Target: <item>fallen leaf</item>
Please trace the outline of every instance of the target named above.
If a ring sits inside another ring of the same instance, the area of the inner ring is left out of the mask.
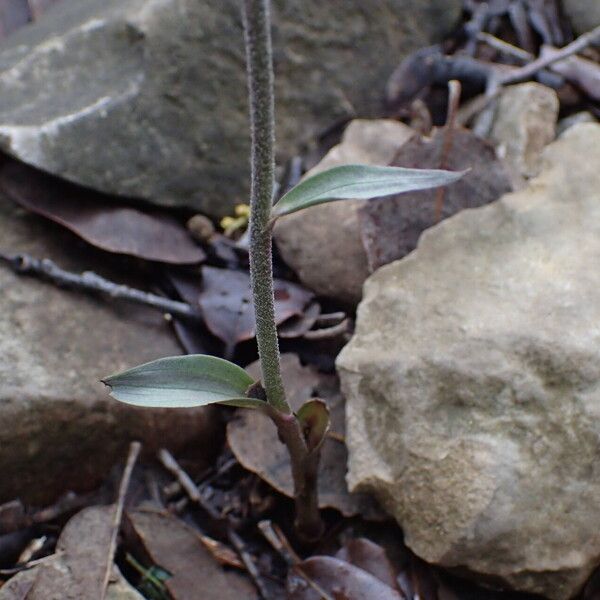
[[[346,516],[361,515],[365,518],[379,519],[384,516],[372,498],[365,494],[349,494],[345,479],[347,460],[347,449],[342,440],[345,431],[344,402],[339,390],[337,379],[333,376],[320,374],[312,367],[302,367],[296,354],[282,354],[283,378],[289,403],[294,410],[298,410],[306,400],[316,397],[320,398],[330,407],[331,431],[327,436],[322,447],[319,474],[319,507],[324,508],[335,508]],[[276,430],[270,419],[258,411],[238,411],[237,417],[228,423],[227,435],[230,448],[243,467],[255,473],[279,492],[289,497],[293,497],[293,482],[291,477],[289,459],[286,448],[278,439]],[[258,379],[260,372],[258,364],[254,363],[245,370]]]
[[[374,271],[381,266],[403,257],[414,249],[422,232],[436,223],[436,191],[422,191],[373,200],[360,209],[359,218],[363,243],[367,254],[370,270]],[[446,189],[440,217],[446,218],[465,208],[472,208],[490,203],[513,189],[510,175],[503,162],[496,158],[493,147],[466,129],[457,128],[453,133],[451,149],[446,159],[446,167],[452,170],[471,169],[462,179]],[[440,163],[444,146],[444,129],[437,129],[430,140],[415,136],[400,148],[394,164],[405,166],[429,168]]]
[[[35,597],[32,594],[33,587],[36,582],[39,573],[42,567],[40,566],[31,569],[22,571],[8,581],[0,590],[0,600],[31,600]],[[108,585],[105,600],[145,600],[143,596],[134,588],[127,581],[115,565],[111,580]],[[88,597],[72,596],[70,588],[66,586],[58,591],[62,595],[49,596],[37,595],[36,598],[48,600],[87,600]]]
[[[0,171],[0,185],[10,198],[28,210],[51,220],[65,227],[92,245],[109,252],[129,255],[144,259],[172,264],[195,264],[204,260],[205,255],[202,249],[194,242],[186,228],[170,216],[156,213],[150,214],[137,209],[109,202],[105,196],[45,174],[13,160]]]
[[[171,515],[147,510],[129,511],[126,516],[126,534],[131,540],[145,555],[148,561],[168,571],[172,575],[164,584],[172,600],[191,600],[201,596],[203,600],[251,600],[257,598],[256,590],[248,580],[237,572],[226,570],[218,564],[192,529]]]
[[[57,543],[55,556],[31,570],[21,573],[16,576],[14,585],[17,589],[22,584],[26,589],[29,582],[33,581],[25,597],[29,600],[61,600],[69,598],[100,598],[105,574],[113,516],[113,506],[88,507],[71,518],[63,530]],[[5,588],[1,588],[0,600],[17,599],[18,595],[4,595]]]
[[[321,313],[321,308],[318,302],[313,301],[306,307],[301,315],[292,317],[288,319],[278,327],[279,338],[290,339],[297,338],[302,336],[312,329]]]
[[[392,588],[398,590],[396,579],[396,573],[383,548],[377,544],[365,538],[358,538],[347,541],[336,555],[336,557],[364,570]]]
[[[365,600],[369,599],[386,600],[404,600],[405,598],[401,593],[386,584],[370,573],[338,558],[326,556],[314,556],[300,563],[297,570],[291,569],[287,581],[288,600],[320,600],[324,597],[315,587],[320,588],[336,600]],[[311,586],[306,577],[312,582],[315,586]]]
[[[231,356],[235,347],[239,343],[253,338],[255,334],[255,321],[249,273],[235,270],[206,267],[202,267],[202,278],[177,275],[171,274],[170,279],[183,300],[201,309],[207,329],[215,336],[224,342],[226,347],[225,356]],[[284,337],[302,336],[314,323],[320,312],[320,306],[313,301],[315,295],[297,284],[275,278],[274,286],[276,322],[278,326],[290,322],[290,328],[285,329]],[[193,337],[189,340],[191,348],[197,345]],[[197,344],[207,345],[200,339]],[[308,313],[304,321],[305,311]]]

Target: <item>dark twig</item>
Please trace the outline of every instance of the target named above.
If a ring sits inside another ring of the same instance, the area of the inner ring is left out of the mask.
[[[258,590],[263,600],[270,600],[272,596],[269,592],[257,567],[253,559],[245,547],[243,540],[235,532],[232,528],[228,528],[227,536],[230,542],[236,550],[246,569]]]
[[[125,300],[157,309],[174,316],[197,320],[202,320],[202,315],[189,304],[177,301],[112,282],[91,271],[87,271],[80,274],[64,270],[49,259],[38,259],[26,254],[10,255],[0,252],[0,259],[7,263],[15,273],[40,277],[57,285],[75,289],[79,289],[107,295],[112,298]]]
[[[135,441],[130,444],[128,457],[122,477],[119,489],[117,501],[115,505],[107,559],[106,569],[103,582],[100,600],[104,600],[113,568],[114,559],[116,551],[118,534],[121,524],[124,507],[125,499],[135,464],[140,453],[141,449],[141,444]]]
[[[158,453],[159,460],[168,471],[175,476],[182,488],[193,502],[201,506],[207,513],[210,517],[218,521],[222,520],[222,516],[210,503],[206,502],[200,491],[192,479],[179,464],[167,449],[161,449]]]
[[[258,527],[266,540],[283,559],[291,570],[300,577],[320,595],[321,600],[335,600],[331,595],[305,573],[301,565],[301,560],[291,547],[280,528],[267,519],[258,523]]]
[[[263,536],[273,548],[282,558],[288,566],[293,566],[299,564],[301,561],[300,557],[297,555],[279,527],[269,520],[263,520],[258,523],[258,527]]]

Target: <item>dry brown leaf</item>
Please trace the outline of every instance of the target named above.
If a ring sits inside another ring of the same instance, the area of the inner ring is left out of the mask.
[[[360,209],[359,215],[362,238],[371,271],[402,257],[414,249],[422,232],[436,223],[435,190],[410,193],[372,200]],[[496,158],[494,148],[467,130],[458,128],[453,133],[450,151],[445,160],[445,169],[456,170],[471,169],[460,181],[446,188],[441,214],[442,218],[446,218],[465,208],[474,208],[491,202],[513,189],[509,173],[503,162]],[[430,140],[415,136],[400,148],[393,166],[417,168],[440,168],[444,146],[444,129],[437,129]]]
[[[108,506],[86,508],[72,517],[64,528],[57,543],[55,556],[31,570],[20,573],[12,584],[14,590],[2,588],[0,596],[3,600],[16,600],[22,597],[28,600],[64,600],[101,597],[105,573],[113,519],[113,506]],[[22,589],[27,589],[26,596],[18,596]],[[15,592],[12,596],[8,592]]]
[[[330,410],[332,435],[327,436],[323,445],[319,473],[319,504],[321,508],[335,508],[346,516],[361,514],[364,518],[379,519],[383,516],[373,499],[365,494],[350,494],[347,489],[345,478],[347,462],[347,449],[342,441],[345,430],[344,415],[344,403],[335,377],[320,374],[312,368],[302,366],[295,354],[283,354],[282,359],[283,378],[289,402],[293,410],[298,410],[305,401],[317,396],[326,402]],[[247,469],[255,473],[275,489],[289,497],[293,496],[293,486],[288,455],[285,446],[278,440],[276,430],[271,421],[259,411],[242,410],[228,425],[227,432],[229,444],[238,461]],[[259,364],[255,363],[246,368],[257,380],[260,376]]]
[[[238,343],[252,339],[255,334],[255,320],[249,274],[241,271],[204,266],[202,270],[202,278],[171,274],[170,279],[181,297],[190,304],[200,307],[207,329],[215,336],[223,341],[226,347],[225,355],[230,356]],[[320,306],[313,300],[315,295],[299,285],[276,278],[274,282],[276,324],[280,326],[290,324],[285,329],[283,336],[288,338],[301,336],[313,325],[320,312]],[[197,333],[197,326],[187,324],[192,330],[189,335],[190,347],[206,345],[202,340],[195,341],[194,337]],[[185,329],[186,323],[180,324]]]
[[[144,510],[129,511],[126,517],[128,535],[146,556],[148,561],[168,571],[171,576],[164,584],[172,600],[194,600],[200,597],[204,600],[252,600],[257,598],[256,590],[248,580],[237,572],[227,570],[218,564],[197,536],[183,523],[169,514]]]
[[[385,552],[384,548],[365,538],[357,538],[347,541],[336,555],[336,557],[349,563],[366,571],[393,589],[398,590],[395,571]]]
[[[315,556],[304,561],[298,565],[298,570],[290,570],[287,583],[288,600],[320,600],[324,597],[318,589],[324,591],[336,600],[405,600],[404,595],[386,584],[370,573],[343,560],[327,556]]]
[[[108,202],[105,196],[57,179],[14,161],[5,165],[0,174],[0,185],[13,200],[28,210],[51,220],[65,227],[92,245],[109,252],[129,255],[144,259],[172,264],[195,264],[204,260],[205,253],[193,240],[185,227],[170,216],[163,214],[148,214],[137,209]]]

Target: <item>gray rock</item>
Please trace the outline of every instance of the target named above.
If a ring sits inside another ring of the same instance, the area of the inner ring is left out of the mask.
[[[163,356],[181,353],[166,322],[157,312],[57,288],[29,277],[16,276],[4,265],[0,265],[0,453],[0,502],[18,497],[34,503],[44,503],[68,489],[88,489],[102,479],[113,464],[125,458],[129,439],[139,439],[150,454],[165,444],[175,450],[192,443],[198,457],[211,458],[219,431],[213,410],[195,409],[188,411],[154,410],[125,406],[112,399],[99,381],[102,376]],[[37,218],[22,215],[6,198],[0,197],[0,230],[2,234],[2,251],[51,258],[61,266],[77,271],[91,268],[113,279],[115,275],[100,266],[92,254],[87,254],[68,237]]]
[[[531,82],[508,87],[502,94],[498,102],[490,138],[497,148],[498,155],[504,159],[517,176],[529,178],[538,174],[542,163],[541,153],[545,146],[555,139],[559,106],[559,100],[555,91],[538,83]]]
[[[245,62],[239,1],[232,0],[63,0],[38,22],[19,31],[4,44],[0,56],[0,147],[22,160],[51,173],[106,192],[145,199],[164,206],[186,206],[215,215],[227,214],[236,203],[247,200],[249,131],[247,112]],[[460,16],[461,0],[385,0],[367,5],[361,0],[307,1],[275,0],[273,6],[279,159],[288,157],[330,123],[356,115],[372,116],[381,110],[384,82],[403,55],[444,35]]]
[[[403,527],[408,545],[425,560],[465,571],[484,580],[562,600],[573,597],[600,561],[600,536],[596,524],[600,515],[600,277],[600,124],[579,124],[545,149],[543,172],[524,189],[487,206],[459,213],[424,233],[415,252],[380,269],[365,282],[365,296],[359,307],[356,333],[337,360],[347,404],[347,441],[350,451],[348,480],[351,490],[372,491]]]
[[[583,33],[600,25],[600,3],[596,0],[563,0],[562,5],[563,11],[569,18],[577,33]]]
[[[320,295],[331,297],[350,305],[356,305],[361,297],[363,283],[370,273],[365,250],[362,243],[358,213],[365,200],[352,200],[319,205],[285,217],[279,220],[274,229],[275,241],[285,261],[295,270],[303,284]],[[390,163],[399,149],[415,132],[408,127],[394,120],[381,119],[377,120],[354,120],[346,127],[341,143],[333,148],[307,175],[312,175],[335,166],[355,163],[385,165]]]

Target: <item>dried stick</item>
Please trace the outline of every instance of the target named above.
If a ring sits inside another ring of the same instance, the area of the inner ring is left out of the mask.
[[[515,83],[529,79],[539,71],[548,67],[557,62],[580,52],[589,46],[596,43],[600,43],[600,26],[597,27],[579,37],[571,43],[560,49],[555,54],[540,57],[535,60],[512,72],[500,76],[499,81],[500,85],[505,85]]]
[[[128,457],[122,477],[119,489],[117,501],[115,507],[112,524],[111,536],[107,556],[107,564],[102,586],[100,600],[104,600],[106,595],[108,585],[113,568],[113,564],[116,551],[118,534],[121,524],[124,507],[125,499],[134,467],[141,450],[141,444],[135,441],[130,444]]]
[[[272,596],[269,592],[257,567],[252,558],[246,549],[243,541],[231,527],[227,531],[228,538],[230,542],[234,547],[258,590],[263,600],[270,600]]]
[[[163,465],[170,473],[174,475],[181,486],[191,500],[202,507],[208,513],[210,517],[218,521],[222,519],[221,515],[216,511],[212,505],[206,502],[195,483],[183,468],[179,464],[167,449],[161,449],[158,453],[158,458]]]
[[[157,309],[175,316],[196,320],[202,320],[202,315],[189,304],[177,301],[112,282],[91,271],[87,271],[79,274],[64,270],[49,259],[38,259],[26,254],[8,255],[0,251],[0,259],[6,262],[15,273],[36,276],[49,281],[59,286],[105,294],[112,298],[125,300]]]
[[[268,520],[264,520],[258,523],[259,529],[267,541],[283,559],[291,570],[292,570],[320,595],[321,600],[335,600],[331,595],[305,573],[301,565],[301,559],[295,553],[279,527]]]

